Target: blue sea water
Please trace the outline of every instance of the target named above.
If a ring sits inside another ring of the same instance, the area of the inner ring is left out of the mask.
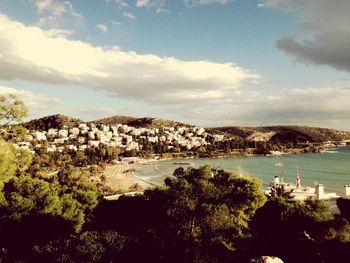
[[[154,184],[162,184],[165,178],[171,176],[176,168],[182,166],[186,167],[186,165],[175,164],[181,162],[190,162],[192,166],[197,168],[206,164],[210,165],[214,168],[243,173],[252,177],[259,178],[262,182],[263,186],[266,187],[272,178],[280,173],[280,169],[276,165],[282,158],[285,168],[284,181],[287,182],[295,183],[296,174],[298,169],[301,175],[301,182],[302,186],[313,186],[315,182],[324,184],[326,187],[326,192],[335,192],[343,196],[344,194],[344,185],[350,184],[350,146],[329,149],[326,153],[316,153],[293,155],[289,155],[281,157],[274,156],[274,157],[255,156],[247,157],[235,157],[214,159],[206,158],[179,160],[167,160],[154,162],[141,165],[135,170],[135,176]]]

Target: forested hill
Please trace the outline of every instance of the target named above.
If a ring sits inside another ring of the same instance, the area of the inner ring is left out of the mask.
[[[114,116],[112,117],[106,118],[94,121],[92,122],[96,123],[103,124],[115,125],[119,123],[122,124],[126,124],[126,125],[139,128],[139,127],[152,128],[170,127],[183,126],[189,126],[191,125],[183,124],[179,122],[157,118],[146,117],[140,118],[125,116]]]
[[[283,142],[281,143],[296,142],[314,142],[337,141],[345,140],[350,139],[350,132],[336,130],[334,129],[321,128],[304,126],[271,126],[251,127],[247,127],[230,126],[226,127],[219,127],[207,129],[213,133],[219,133],[223,134],[228,137],[233,137],[240,138],[246,141],[265,141],[274,143]]]
[[[179,122],[158,118],[144,117],[140,118],[127,116],[114,116],[107,118],[89,121],[85,122],[79,119],[59,114],[56,114],[32,120],[23,124],[25,127],[32,130],[47,130],[50,128],[56,128],[60,129],[66,126],[69,128],[76,126],[80,123],[87,123],[102,124],[111,125],[124,124],[129,126],[138,128],[142,127],[149,128],[174,127],[179,126],[190,126],[192,125],[184,124]]]
[[[225,127],[207,128],[206,130],[213,134],[224,134],[227,139],[233,137],[242,139],[245,141],[264,141],[273,143],[306,142],[318,142],[333,141],[350,140],[350,132],[335,130],[336,129],[319,128],[303,126],[272,126],[250,127],[229,126]],[[180,126],[192,126],[187,124],[183,124],[179,122],[157,118],[146,117],[140,118],[125,116],[115,116],[111,117],[92,121],[90,123],[111,125],[122,124],[138,128],[142,127],[149,128],[173,127]],[[84,121],[64,115],[57,114],[37,119],[24,123],[25,127],[32,130],[47,130],[50,128],[56,128],[60,129],[66,126],[69,128],[76,126]]]
[[[78,124],[83,122],[84,121],[75,118],[59,114],[55,114],[57,115],[52,115],[32,120],[28,122],[24,123],[24,125],[27,129],[34,130],[47,130],[51,128],[62,129],[65,125],[69,128],[71,128],[77,126]]]

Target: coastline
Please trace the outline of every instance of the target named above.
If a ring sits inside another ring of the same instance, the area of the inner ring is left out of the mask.
[[[115,164],[106,166],[104,173],[106,177],[106,184],[110,189],[111,193],[123,193],[132,191],[137,190],[148,188],[153,185],[146,181],[139,178],[134,175],[134,171],[139,164],[132,163],[124,163],[122,164]]]
[[[264,154],[254,153],[255,148],[247,148],[246,150],[240,149],[235,150],[227,152],[223,152],[205,153],[190,152],[172,153],[165,153],[166,157],[161,157],[158,155],[154,155],[149,159],[145,162],[161,161],[166,160],[184,160],[189,159],[208,158],[212,159],[216,158],[220,159],[221,158],[244,157],[261,156],[269,157],[280,156],[301,154],[316,153],[322,153],[327,151],[335,147],[345,147],[349,145],[343,144],[324,144],[324,145],[302,148],[292,148],[284,150],[275,150],[277,151],[272,150],[268,153]]]
[[[135,175],[135,169],[143,165],[147,165],[163,161],[175,160],[182,161],[201,158],[216,159],[238,157],[250,157],[254,156],[271,157],[312,153],[321,153],[336,146],[330,145],[325,145],[318,147],[316,151],[312,151],[309,149],[301,148],[289,149],[286,151],[272,151],[268,154],[259,154],[255,153],[253,148],[246,150],[248,151],[237,150],[229,152],[217,153],[203,155],[192,152],[183,152],[174,154],[170,153],[164,154],[162,157],[156,154],[151,157],[146,159],[142,158],[138,161],[130,163],[121,163],[108,165],[105,169],[104,174],[106,177],[106,185],[110,188],[110,192],[115,193],[123,193],[138,190],[143,190],[156,185],[146,180]]]

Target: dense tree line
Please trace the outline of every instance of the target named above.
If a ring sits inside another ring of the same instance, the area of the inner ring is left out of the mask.
[[[0,121],[4,124],[1,129],[3,135],[0,139],[0,240],[1,253],[0,262],[10,262],[25,259],[29,261],[28,255],[30,255],[34,244],[65,233],[76,233],[81,231],[84,223],[89,221],[93,210],[102,196],[96,185],[88,180],[82,180],[82,174],[72,166],[66,166],[63,162],[59,168],[59,172],[52,174],[45,174],[41,177],[37,176],[35,167],[37,163],[30,152],[16,147],[13,143],[16,139],[13,132],[12,127],[26,116],[26,111],[22,102],[13,96],[0,96]],[[47,162],[53,161],[50,157]],[[12,136],[9,140],[8,133]]]
[[[48,213],[31,213],[2,232],[9,235],[17,232],[22,238],[21,248],[16,247],[16,254],[9,257],[9,252],[3,254],[3,259],[30,261],[34,257],[36,262],[115,262],[120,261],[141,262],[248,262],[252,258],[263,255],[271,255],[278,256],[286,262],[339,262],[348,255],[350,244],[350,199],[338,199],[341,215],[333,215],[325,202],[311,199],[303,202],[282,198],[277,196],[267,199],[261,189],[258,180],[242,177],[220,170],[214,170],[207,165],[198,169],[190,168],[186,169],[180,168],[174,172],[174,176],[165,180],[164,186],[148,190],[143,195],[121,198],[116,201],[101,201],[92,212],[90,219],[78,233],[68,227],[66,218],[51,216],[56,213],[51,204],[47,209]],[[7,246],[5,251],[12,251]],[[44,236],[43,231],[49,231]]]

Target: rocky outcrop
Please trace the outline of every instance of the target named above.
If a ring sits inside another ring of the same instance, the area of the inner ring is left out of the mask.
[[[247,138],[248,140],[253,141],[263,141],[267,142],[271,140],[270,139],[277,133],[273,131],[271,132],[255,132]]]
[[[283,262],[280,258],[272,256],[263,256],[250,260],[250,263],[283,263]]]

